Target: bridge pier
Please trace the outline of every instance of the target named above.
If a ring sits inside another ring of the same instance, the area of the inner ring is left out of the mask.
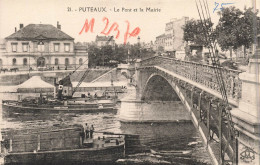
[[[255,165],[259,164],[260,160],[259,153],[260,155],[260,136],[259,138],[260,130],[260,103],[259,99],[260,91],[259,92],[260,86],[260,73],[259,75],[260,68],[260,64],[259,59],[250,59],[249,67],[247,72],[240,74],[239,77],[242,81],[242,97],[239,101],[239,106],[231,111],[233,121],[235,124],[235,129],[239,131],[238,144],[238,164],[250,164]]]

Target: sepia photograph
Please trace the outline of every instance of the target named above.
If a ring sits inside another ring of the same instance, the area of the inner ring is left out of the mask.
[[[260,2],[256,0],[0,0],[0,165],[260,165]]]

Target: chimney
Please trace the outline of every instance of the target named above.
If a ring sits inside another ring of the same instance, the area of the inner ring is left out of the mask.
[[[60,31],[61,29],[61,24],[60,26],[59,21],[57,21],[57,27]]]
[[[15,26],[15,32],[17,32],[17,28]]]
[[[23,27],[23,24],[20,24],[20,29],[24,28]]]

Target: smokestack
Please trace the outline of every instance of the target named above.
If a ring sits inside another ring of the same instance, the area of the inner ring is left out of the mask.
[[[24,28],[23,27],[23,24],[20,24],[20,29]]]
[[[57,27],[60,31],[61,29],[61,24],[60,26],[59,21],[57,21]]]
[[[15,32],[17,32],[17,28],[15,26]]]

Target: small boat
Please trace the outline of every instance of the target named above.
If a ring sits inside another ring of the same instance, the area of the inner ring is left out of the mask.
[[[94,132],[94,137],[90,139],[84,138],[83,127],[80,125],[69,126],[71,127],[55,126],[42,129],[26,130],[17,130],[5,132],[2,133],[3,135],[5,149],[5,155],[4,160],[5,164],[20,164],[18,165],[29,164],[74,164],[108,164],[114,162],[120,158],[124,158],[125,150],[125,136],[121,135],[102,133],[98,133]]]
[[[113,100],[93,100],[91,101],[84,98],[73,99],[65,100],[59,101],[61,100],[48,100],[43,102],[39,102],[36,98],[32,99],[19,101],[9,100],[3,100],[2,103],[2,107],[4,114],[21,113],[25,112],[27,113],[48,112],[52,113],[53,112],[57,112],[74,113],[74,112],[78,113],[85,112],[83,113],[109,112],[114,113],[112,112],[117,112],[116,102],[115,104]]]

